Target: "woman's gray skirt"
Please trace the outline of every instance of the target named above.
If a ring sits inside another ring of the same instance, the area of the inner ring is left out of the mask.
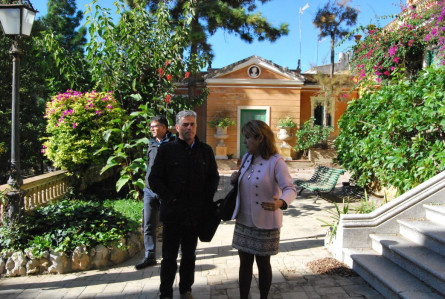
[[[280,229],[260,229],[253,227],[249,227],[242,224],[236,223],[235,228],[232,245],[235,248],[244,252],[260,256],[266,256],[275,255],[279,252]]]

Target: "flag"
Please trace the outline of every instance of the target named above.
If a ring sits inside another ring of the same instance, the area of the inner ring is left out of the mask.
[[[309,4],[307,2],[306,5],[302,8],[300,8],[299,12],[301,15],[304,11],[305,10],[308,8],[309,8]]]

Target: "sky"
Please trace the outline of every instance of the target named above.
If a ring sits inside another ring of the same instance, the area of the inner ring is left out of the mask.
[[[265,59],[270,60],[279,65],[291,69],[295,69],[301,56],[301,68],[303,72],[315,65],[330,64],[330,39],[318,40],[319,31],[312,23],[317,10],[325,4],[328,0],[273,0],[262,5],[258,0],[258,11],[277,27],[283,23],[289,23],[289,34],[272,43],[268,41],[248,43],[242,41],[235,35],[220,30],[213,36],[209,40],[213,47],[214,57],[211,68],[221,68],[253,55],[260,56]],[[400,13],[400,1],[405,4],[405,0],[353,0],[349,2],[351,6],[359,10],[357,26],[371,23],[385,25],[390,19],[381,19],[381,17]],[[47,9],[47,0],[30,0],[34,7],[39,11],[37,17],[46,15]],[[353,44],[352,40],[335,48],[335,60],[337,61],[339,52],[347,52]],[[77,8],[84,11],[86,6],[91,0],[76,0]],[[99,0],[100,5],[107,7],[112,7],[113,0]],[[298,11],[308,5],[310,6],[301,13]]]

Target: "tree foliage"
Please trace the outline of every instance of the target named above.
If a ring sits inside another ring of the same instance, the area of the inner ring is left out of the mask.
[[[395,186],[401,194],[444,170],[445,164],[445,68],[429,68],[420,73],[417,80],[400,79],[397,84],[383,86],[380,90],[368,91],[360,98],[351,102],[346,112],[339,122],[341,132],[336,141],[339,162],[351,172],[358,185],[370,187],[387,186]]]
[[[278,27],[274,27],[267,19],[258,12],[253,12],[257,7],[254,0],[232,1],[234,0],[207,0],[205,1],[196,1],[195,7],[195,13],[191,25],[191,30],[189,34],[190,45],[192,45],[191,52],[196,54],[207,55],[213,58],[212,48],[208,41],[208,37],[215,34],[218,29],[222,29],[237,35],[243,40],[250,43],[257,38],[259,41],[268,40],[273,42],[283,35],[288,34],[288,25],[284,23]],[[160,4],[165,2],[165,0],[125,0],[132,7],[149,7],[150,10],[155,10]],[[195,2],[187,0],[177,0],[172,2],[170,12],[174,20],[178,20],[181,15],[183,5],[188,2]],[[261,3],[265,3],[271,0],[261,0]]]
[[[97,152],[97,154],[109,153],[109,158],[102,172],[114,167],[120,167],[121,173],[116,185],[117,192],[126,185],[130,190],[130,197],[140,198],[144,184],[143,177],[146,171],[145,158],[146,147],[150,138],[149,123],[150,118],[157,114],[166,115],[172,125],[176,111],[190,109],[202,103],[206,96],[206,91],[199,97],[191,99],[173,94],[178,84],[187,83],[191,74],[199,73],[199,68],[208,63],[205,59],[189,53],[189,40],[190,25],[195,9],[188,1],[184,4],[182,17],[172,21],[167,5],[161,4],[156,11],[148,11],[142,6],[128,11],[120,0],[115,2],[119,21],[114,25],[109,9],[100,8],[94,0],[87,9],[87,18],[91,40],[87,45],[89,69],[95,88],[106,91],[112,91],[127,112],[127,116],[113,121],[119,128],[108,130],[105,135],[107,142],[113,138],[120,140],[118,144],[110,143]]]
[[[323,7],[318,10],[312,23],[320,30],[319,37],[321,39],[325,37],[329,37],[331,41],[331,55],[330,59],[331,65],[330,74],[330,78],[334,77],[335,42],[349,35],[349,31],[342,25],[351,26],[356,25],[358,10],[349,6],[348,4],[349,0],[339,1],[329,0]],[[321,85],[324,92],[324,102],[323,125],[328,125],[329,114],[328,113],[329,102],[333,100],[331,97],[334,93],[331,86]]]
[[[329,37],[331,41],[331,69],[330,76],[333,77],[334,71],[335,45],[336,41],[340,40],[349,34],[349,30],[342,25],[345,25],[349,27],[355,26],[358,14],[358,10],[348,5],[349,0],[339,1],[329,0],[323,7],[318,10],[314,18],[313,23],[320,31],[319,38]]]
[[[48,0],[47,7],[48,5],[48,12],[46,16],[42,17],[42,20],[47,31],[54,34],[56,39],[62,47],[71,52],[76,52],[78,51],[83,52],[83,48],[86,42],[86,27],[81,27],[77,30],[83,17],[82,11],[78,10],[76,12],[76,0]]]

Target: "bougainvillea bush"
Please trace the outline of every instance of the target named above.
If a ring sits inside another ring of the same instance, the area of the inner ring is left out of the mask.
[[[47,119],[47,124],[46,131],[49,137],[46,137],[41,152],[52,161],[55,167],[65,169],[72,173],[76,173],[96,164],[105,163],[106,157],[102,154],[94,155],[94,153],[106,144],[103,137],[104,132],[109,129],[113,128],[114,124],[113,120],[122,118],[122,111],[119,104],[114,98],[112,93],[96,92],[95,91],[82,93],[72,90],[68,90],[67,92],[59,94],[51,98],[51,101],[47,102],[45,118]]]
[[[424,2],[425,6],[417,10],[409,6],[404,8],[391,27],[379,28],[373,25],[360,28],[366,33],[365,38],[355,46],[352,64],[361,86],[361,97],[351,102],[339,122],[340,134],[336,140],[339,161],[343,167],[349,170],[358,185],[371,188],[395,186],[401,194],[432,177],[445,169],[445,77],[444,61],[445,47],[445,1],[430,1],[430,3]],[[430,66],[423,70],[425,57]]]
[[[390,26],[384,27],[378,27],[374,25],[362,26],[355,33],[365,33],[365,38],[354,47],[354,55],[352,59],[352,66],[361,83],[381,84],[390,83],[392,79],[398,80],[401,75],[407,77],[413,77],[422,67],[424,56],[429,51],[434,54],[438,63],[444,65],[445,45],[445,5],[444,1],[432,1],[419,11],[411,6],[403,7],[401,12]]]
[[[365,92],[362,97],[350,103],[346,112],[339,121],[340,134],[336,141],[336,145],[338,152],[338,159],[341,165],[352,172],[353,177],[360,186],[376,187],[380,185],[397,187],[399,192],[403,193],[439,173],[445,169],[445,68],[428,68],[418,74],[417,80],[413,81],[408,79],[402,80],[396,84],[383,86],[378,90]]]

